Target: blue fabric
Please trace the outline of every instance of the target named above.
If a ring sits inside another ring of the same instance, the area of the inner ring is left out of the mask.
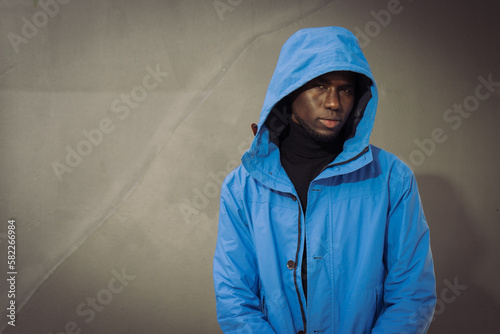
[[[250,148],[242,158],[242,164],[229,174],[222,185],[218,236],[213,269],[218,321],[224,333],[296,333],[302,329],[310,333],[425,333],[431,321],[436,299],[435,282],[428,227],[423,212],[415,179],[411,170],[394,155],[369,144],[377,103],[377,89],[368,64],[354,35],[345,29],[337,27],[302,29],[290,37],[283,47],[262,108],[257,134]],[[288,94],[321,74],[339,70],[355,71],[369,78],[371,96],[353,137],[346,141],[343,152],[313,180],[309,188],[307,214],[302,213],[296,191],[281,165],[279,151],[265,122],[274,106]],[[300,277],[304,243],[307,247],[307,304]],[[295,267],[288,265],[289,261],[298,261]]]

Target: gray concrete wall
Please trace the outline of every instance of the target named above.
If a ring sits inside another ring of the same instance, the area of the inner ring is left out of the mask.
[[[250,124],[256,122],[281,45],[294,32],[303,27],[341,25],[358,34],[379,86],[380,102],[372,142],[398,155],[411,165],[417,176],[432,236],[439,300],[430,333],[492,333],[500,330],[499,238],[500,207],[498,162],[500,87],[498,15],[500,8],[497,2],[383,0],[363,1],[252,1],[246,0],[194,1],[0,0],[0,253],[7,254],[8,219],[16,219],[16,327],[7,325],[8,283],[0,279],[0,333],[220,333],[216,319],[211,273],[217,226],[219,183],[236,164],[252,139]],[[6,256],[1,255],[0,276],[8,272]],[[461,285],[461,289],[448,289],[449,285]]]

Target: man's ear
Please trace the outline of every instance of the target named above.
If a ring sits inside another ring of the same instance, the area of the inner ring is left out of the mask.
[[[252,131],[254,135],[255,136],[257,132],[258,128],[256,123],[252,123],[251,126]]]

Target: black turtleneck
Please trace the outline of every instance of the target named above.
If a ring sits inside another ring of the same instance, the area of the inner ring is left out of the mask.
[[[288,135],[285,134],[285,138],[280,141],[280,157],[282,165],[294,186],[298,194],[304,213],[306,212],[307,206],[307,195],[310,183],[328,164],[332,162],[341,151],[343,144],[343,140],[335,140],[329,143],[321,143],[315,140],[306,132],[302,126],[291,121],[288,131]],[[304,291],[307,297],[307,287],[306,249],[304,247],[302,271],[302,280]]]
[[[307,207],[307,193],[311,182],[322,170],[326,166],[333,161],[342,149],[342,142],[336,141],[325,143],[321,143],[313,139],[304,129],[301,125],[291,121],[288,134],[280,143],[280,156],[281,162],[287,174],[295,187],[302,205],[304,213]]]

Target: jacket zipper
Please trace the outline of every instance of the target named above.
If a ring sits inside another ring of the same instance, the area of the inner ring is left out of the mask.
[[[299,211],[298,220],[298,236],[297,249],[295,259],[295,263],[293,275],[294,279],[294,283],[297,295],[299,302],[301,313],[302,318],[304,326],[304,332],[307,332],[307,322],[304,307],[301,299],[299,287],[297,280],[297,271],[301,241],[301,235],[302,235],[301,231],[302,219],[301,221],[302,213],[301,206],[300,202],[297,197],[294,194],[293,197],[297,202]]]
[[[298,260],[301,242],[301,235],[302,235],[301,231],[302,219],[301,221],[302,213],[301,206],[300,202],[296,196],[292,195],[295,200],[297,201],[298,205],[299,212],[298,221],[298,238],[296,254],[295,259],[295,265],[293,274],[294,278],[294,283],[297,295],[299,302],[301,313],[302,318],[304,326],[304,332],[307,333],[307,323],[306,316],[303,304],[301,299],[299,287],[297,281],[297,274]],[[320,173],[324,171],[327,167],[331,167],[340,165],[345,164],[358,158],[364,154],[369,151],[369,146],[366,146],[359,154],[349,160],[334,164],[325,166],[320,172]]]

